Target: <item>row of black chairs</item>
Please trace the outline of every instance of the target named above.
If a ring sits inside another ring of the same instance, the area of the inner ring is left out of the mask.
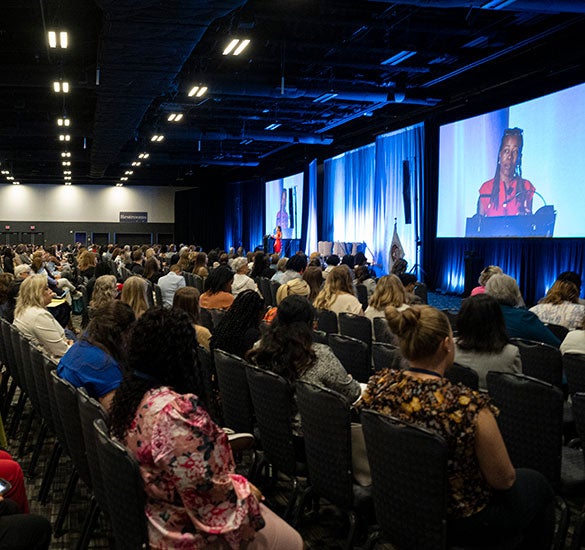
[[[44,443],[48,436],[54,436],[55,442],[49,459],[44,466],[43,478],[37,498],[44,504],[52,497],[51,487],[61,457],[64,453],[70,457],[72,466],[67,485],[54,527],[55,537],[64,534],[64,524],[80,478],[91,492],[90,506],[77,545],[79,549],[87,548],[101,511],[111,522],[116,548],[144,548],[147,544],[146,519],[144,513],[144,493],[138,465],[126,449],[110,438],[107,428],[107,414],[98,402],[88,396],[84,389],[77,389],[56,375],[56,363],[34,346],[13,326],[1,320],[0,359],[5,369],[5,378],[11,377],[11,384],[3,395],[5,410],[13,410],[9,434],[15,438],[27,400],[31,401],[30,413],[26,426],[21,430],[18,457],[22,459],[27,455],[27,443],[36,420],[39,426],[27,471],[29,477],[35,476]],[[10,405],[17,390],[20,394],[16,406]]]

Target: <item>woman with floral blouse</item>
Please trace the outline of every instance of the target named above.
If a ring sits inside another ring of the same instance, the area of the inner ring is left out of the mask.
[[[146,510],[150,547],[156,549],[269,549],[286,548],[300,550],[303,545],[300,535],[261,503],[262,495],[245,477],[236,474],[232,455],[226,434],[211,420],[200,397],[202,384],[193,345],[195,334],[190,317],[184,311],[157,308],[149,310],[139,319],[130,335],[128,346],[127,373],[115,396],[111,413],[112,434],[127,446],[139,463],[147,497]]]
[[[392,332],[400,338],[400,350],[409,363],[409,370],[399,371],[383,370],[372,377],[362,398],[362,407],[380,412],[434,431],[444,438],[448,448],[449,493],[447,503],[449,544],[464,545],[477,543],[497,545],[504,541],[522,536],[521,548],[541,549],[550,548],[554,529],[554,494],[545,478],[537,471],[513,468],[495,419],[498,412],[487,397],[460,384],[452,384],[444,377],[445,369],[453,363],[454,347],[452,332],[447,317],[440,311],[428,306],[414,306],[401,312],[393,308],[388,308],[386,314]]]

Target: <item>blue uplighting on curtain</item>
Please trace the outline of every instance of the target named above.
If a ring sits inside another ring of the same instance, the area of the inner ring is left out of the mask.
[[[309,165],[306,171],[307,177],[305,179],[304,186],[307,191],[304,195],[309,199],[304,202],[307,215],[307,225],[303,229],[303,235],[306,239],[304,249],[307,255],[314,251],[318,250],[318,228],[317,205],[317,161],[313,160]]]
[[[388,272],[388,256],[395,218],[397,222],[398,233],[405,251],[405,257],[411,266],[417,263],[416,239],[417,225],[420,218],[417,198],[420,194],[422,187],[424,155],[424,126],[420,124],[378,137],[375,143],[350,151],[324,162],[324,212],[322,230],[322,240],[350,242],[366,242],[379,274]],[[408,207],[411,211],[412,223],[407,225],[405,221],[403,199],[403,161],[408,161],[410,172],[410,191],[411,201]]]
[[[256,247],[262,245],[264,230],[265,189],[262,180],[251,180],[229,184],[226,191],[225,214],[225,251],[232,247],[243,246],[245,250],[252,250]]]

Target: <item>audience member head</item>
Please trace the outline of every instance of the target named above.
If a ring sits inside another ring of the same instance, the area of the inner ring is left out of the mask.
[[[143,254],[142,250],[138,249],[139,250],[135,250],[132,254],[132,258],[133,262],[138,263],[142,263],[143,259]]]
[[[547,293],[538,303],[558,305],[566,301],[575,304],[579,302],[579,290],[574,283],[566,280],[557,280],[552,286]]]
[[[14,276],[10,273],[0,273],[0,305],[7,301],[8,297],[9,290],[14,280]]]
[[[380,278],[377,283],[373,294],[370,299],[369,304],[373,309],[380,310],[385,310],[386,306],[400,307],[407,302],[406,292],[402,283],[399,277],[395,275],[387,275]]]
[[[332,266],[334,267],[339,265],[340,263],[340,259],[338,255],[334,254],[333,254],[329,256],[328,256],[325,261],[328,266]]]
[[[240,274],[247,275],[249,272],[248,261],[246,257],[238,257],[233,260],[232,268],[235,273]]]
[[[282,272],[286,271],[286,267],[288,262],[288,258],[286,257],[282,257],[284,258],[280,258],[277,263],[277,271]]]
[[[277,264],[280,259],[280,254],[276,253],[274,253],[270,255],[270,265],[276,267]]]
[[[500,353],[508,341],[505,322],[501,308],[495,298],[488,294],[480,294],[463,300],[461,308],[457,315],[456,321],[458,346],[462,349],[484,353]]]
[[[112,275],[102,275],[96,279],[90,303],[90,307],[93,309],[98,309],[115,300],[118,294],[116,277]]]
[[[361,252],[357,252],[354,258],[355,267],[356,266],[363,266],[367,264],[367,259],[364,253],[360,251]]]
[[[397,258],[392,265],[390,273],[399,276],[402,274],[406,273],[407,268],[408,266],[408,262],[402,258]]]
[[[174,264],[170,266],[169,271],[171,271],[175,273],[176,274],[180,275],[181,271],[181,269],[179,265],[178,264]]]
[[[279,287],[276,293],[276,300],[277,306],[287,297],[293,295],[297,295],[301,296],[308,297],[310,293],[310,288],[306,281],[302,279],[295,278],[279,286]]]
[[[478,279],[478,283],[482,286],[486,287],[485,286],[488,280],[494,275],[499,274],[503,274],[503,270],[498,266],[493,265],[489,265],[482,270]]]
[[[112,271],[109,264],[105,262],[99,262],[96,266],[94,272],[94,278],[97,280],[100,276],[107,275],[113,275]]]
[[[126,371],[123,382],[116,392],[111,411],[111,427],[113,435],[123,442],[137,409],[147,390],[163,386],[167,386],[182,394],[193,393],[197,396],[202,396],[203,386],[198,378],[197,357],[193,343],[195,339],[195,332],[190,318],[186,312],[161,308],[154,308],[147,311],[134,325],[129,332],[125,365]]]
[[[193,272],[195,273],[199,270],[207,267],[207,255],[203,252],[198,252],[195,257],[194,264]]]
[[[413,274],[406,273],[402,273],[398,275],[398,276],[404,287],[406,292],[411,293],[413,292],[417,282],[417,277]]]
[[[146,279],[150,279],[155,276],[159,273],[159,264],[156,258],[153,256],[149,258],[144,262],[144,270],[143,277]]]
[[[386,308],[386,316],[391,331],[399,337],[401,354],[408,360],[414,362],[421,362],[438,363],[450,358],[451,363],[453,352],[452,331],[448,319],[444,313],[430,306],[413,306],[401,312],[392,307]]]
[[[486,284],[485,291],[488,295],[493,296],[497,301],[501,305],[516,307],[523,304],[523,300],[516,280],[511,276],[504,274],[495,274],[490,277]]]
[[[258,365],[269,369],[280,374],[289,380],[295,380],[307,369],[315,363],[316,356],[313,350],[312,329],[314,310],[307,298],[301,296],[293,295],[283,299],[278,308],[277,315],[264,334],[258,346],[248,353],[248,359]]]
[[[200,320],[200,307],[199,303],[200,293],[196,288],[188,286],[180,288],[175,292],[173,300],[173,309],[178,309],[186,312],[194,325],[199,324]]]
[[[45,308],[52,301],[52,293],[48,286],[47,277],[44,275],[31,275],[24,280],[20,286],[19,292],[17,297],[15,311],[15,317],[19,317],[26,309],[33,307]]]
[[[99,308],[94,311],[90,322],[83,334],[82,338],[95,346],[100,348],[119,362],[121,362],[124,358],[123,354],[126,347],[125,336],[126,332],[136,320],[134,313],[129,305],[116,300],[114,300]]]
[[[308,298],[312,304],[321,290],[323,285],[323,272],[320,266],[308,266],[303,275],[303,280],[308,284],[310,291]]]
[[[207,291],[211,294],[216,294],[219,292],[231,292],[231,287],[234,277],[234,272],[226,266],[220,266],[211,272],[207,279]]]
[[[268,266],[269,262],[268,256],[263,252],[260,251],[255,253],[253,262],[253,266],[252,271],[250,275],[253,278],[257,277],[262,275]]]
[[[370,268],[366,265],[360,265],[355,268],[355,275],[356,279],[355,280],[358,284],[362,283],[366,280],[372,278],[372,274]]]
[[[341,265],[346,265],[351,269],[349,270],[353,270],[355,265],[355,257],[349,254],[345,254],[347,255],[344,255],[341,261]]]
[[[306,269],[307,265],[307,259],[305,255],[295,254],[288,261],[286,265],[286,269],[301,273]]]
[[[124,282],[120,299],[123,302],[129,305],[133,310],[138,319],[148,308],[147,294],[146,294],[148,286],[146,280],[138,276],[131,276]]]
[[[580,294],[582,283],[581,277],[578,273],[571,271],[566,271],[558,274],[557,280],[560,280],[572,282],[578,289]]]
[[[23,280],[27,278],[32,273],[31,270],[30,266],[27,264],[22,264],[14,267],[14,271],[15,279],[18,280]]]
[[[349,269],[347,265],[340,265],[333,268],[329,273],[326,279],[323,287],[315,299],[314,306],[319,309],[329,309],[336,299],[339,294],[353,294],[354,292]]]

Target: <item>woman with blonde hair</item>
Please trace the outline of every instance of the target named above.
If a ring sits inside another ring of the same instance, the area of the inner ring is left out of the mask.
[[[488,280],[494,275],[499,274],[503,274],[503,270],[498,266],[493,265],[489,265],[482,270],[478,279],[479,286],[471,290],[470,296],[474,296],[476,295],[485,293],[485,286]]]
[[[102,275],[96,279],[91,300],[89,304],[90,310],[96,310],[108,304],[116,299],[118,291],[117,290],[117,281],[115,275]]]
[[[16,306],[14,314],[14,324],[34,345],[43,347],[48,353],[59,358],[65,354],[72,342],[66,338],[64,329],[47,309],[47,305],[51,302],[53,294],[48,286],[47,277],[43,275],[33,275],[28,277],[22,282],[16,302]]]
[[[545,297],[540,300],[538,304],[529,310],[536,314],[543,323],[559,325],[563,326],[570,330],[574,330],[582,327],[585,316],[585,306],[579,303],[579,290],[575,284],[569,281],[563,280],[557,280],[548,291]]]
[[[142,277],[136,276],[130,276],[124,283],[120,299],[123,302],[128,304],[134,312],[137,319],[141,317],[142,314],[148,310],[148,303],[147,298],[148,284]]]
[[[555,527],[554,492],[543,475],[533,470],[514,469],[495,418],[498,413],[488,396],[472,390],[461,384],[453,384],[444,377],[446,369],[453,363],[455,346],[449,321],[444,313],[429,306],[413,306],[401,312],[389,307],[387,317],[390,328],[400,339],[400,350],[408,362],[408,370],[383,370],[372,376],[362,397],[360,407],[373,410],[436,433],[446,441],[448,464],[447,513],[448,546],[466,546],[478,540],[495,547],[507,540],[522,535],[520,548],[541,549],[550,548]]]
[[[385,318],[385,311],[388,306],[392,306],[400,311],[402,311],[408,308],[406,291],[399,277],[392,274],[381,277],[378,281],[372,297],[370,298],[369,305],[365,312],[365,316],[373,320],[375,318]]]
[[[344,312],[360,315],[364,314],[360,303],[354,294],[354,289],[349,269],[347,265],[338,265],[330,271],[325,283],[324,287],[317,296],[314,303],[314,307],[318,309],[330,310],[338,314]]]
[[[80,276],[89,279],[93,277],[96,264],[97,264],[96,256],[93,252],[86,250],[82,251],[77,258],[78,264],[78,271]]]

